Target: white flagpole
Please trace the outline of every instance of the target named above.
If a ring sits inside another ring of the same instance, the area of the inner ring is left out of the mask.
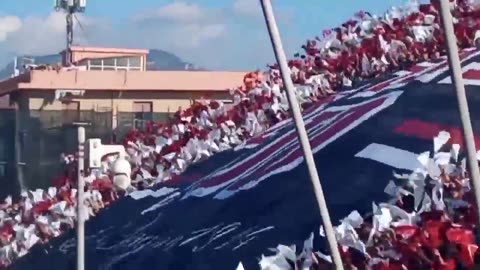
[[[84,188],[85,184],[83,175],[84,167],[84,155],[85,133],[85,128],[80,126],[78,129],[78,169],[77,174],[78,178],[77,203],[77,270],[85,270],[85,222],[84,218],[86,213],[85,214],[84,197]]]
[[[473,131],[471,121],[462,73],[460,58],[458,52],[457,40],[454,32],[452,15],[451,13],[449,0],[440,0],[441,8],[441,14],[447,48],[448,58],[452,79],[455,89],[459,111],[461,119],[465,144],[467,157],[467,161],[470,179],[473,185],[473,188],[476,199],[478,216],[480,217],[480,172],[476,155],[476,150]],[[476,221],[480,224],[479,220]]]
[[[299,105],[296,98],[294,86],[290,76],[290,70],[287,64],[287,60],[284,52],[283,47],[270,0],[260,0],[262,7],[269,34],[276,58],[280,68],[280,72],[286,89],[288,99],[296,128],[299,141],[302,149],[305,162],[306,163],[316,198],[330,250],[333,262],[337,270],[343,270],[343,265],[334,232],[321,184],[313,157],[311,147],[305,127]]]

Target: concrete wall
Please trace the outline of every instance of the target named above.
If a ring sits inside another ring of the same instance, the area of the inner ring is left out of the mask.
[[[28,82],[22,83],[17,82],[18,79],[0,83],[0,89],[4,88],[22,89],[58,89],[99,90],[103,91],[115,89],[115,90],[136,91],[142,90],[149,91],[167,91],[172,90],[182,92],[202,92],[215,90],[222,92],[235,87],[242,85],[246,72],[208,71],[99,71],[49,71],[35,70],[29,72],[27,78]]]
[[[212,91],[210,92],[188,91],[102,91],[94,90],[96,91],[86,91],[84,96],[71,99],[80,103],[80,111],[97,111],[99,112],[112,111],[112,117],[113,129],[117,124],[117,116],[119,112],[133,112],[134,102],[152,102],[154,113],[173,113],[179,110],[180,108],[185,109],[189,107],[194,100],[198,100],[208,95],[210,99],[232,101],[228,91]],[[22,110],[49,111],[60,111],[64,108],[61,100],[55,100],[55,91],[51,90],[39,90],[37,91],[25,91],[21,96],[23,106]]]
[[[146,57],[146,55],[141,54],[135,55],[137,54],[125,53],[107,53],[101,52],[97,53],[85,52],[73,52],[72,58],[72,62],[76,62],[85,59],[90,58],[88,59],[108,58],[116,57],[135,56],[141,56],[142,62],[143,63],[145,63]]]
[[[60,170],[59,161],[60,154],[64,152],[74,153],[76,145],[76,131],[73,126],[69,126],[69,115],[63,111],[64,106],[61,101],[55,99],[55,90],[41,90],[27,90],[11,92],[10,99],[18,109],[10,111],[1,115],[0,126],[3,130],[0,134],[0,157],[4,164],[0,163],[0,170],[5,169],[5,175],[0,174],[0,183],[10,194],[19,192],[18,183],[22,182],[30,189],[49,187],[52,178],[58,175]],[[109,143],[113,140],[120,141],[126,133],[136,126],[132,118],[131,120],[134,102],[152,102],[154,112],[163,113],[175,113],[179,107],[185,108],[189,107],[192,101],[206,95],[213,99],[229,99],[228,91],[120,91],[87,90],[84,96],[71,99],[79,103],[83,116],[88,117],[95,115],[91,119],[93,126],[86,129],[87,138],[101,138],[104,143]],[[24,162],[26,166],[15,166],[18,161]],[[5,193],[0,192],[0,198]]]
[[[112,57],[133,56],[141,56],[142,65],[145,70],[146,64],[146,57],[149,51],[148,50],[136,49],[114,48],[90,47],[84,47],[74,46],[70,49],[72,54],[71,56],[74,63],[83,59],[89,58],[93,59],[94,58],[108,58]],[[63,63],[65,63],[65,57],[66,55],[64,50],[61,54],[62,54]]]
[[[101,110],[107,108],[111,110],[118,110],[124,112],[133,112],[133,102],[152,102],[154,112],[175,112],[181,107],[185,109],[191,105],[192,101],[207,96],[207,95],[213,99],[224,100],[232,100],[227,91],[223,92],[218,91],[206,92],[195,92],[157,91],[86,91],[84,96],[72,98],[72,101],[80,101],[80,110]],[[28,99],[29,105],[28,109],[33,110],[62,110],[62,102],[59,100],[54,100],[55,96],[55,91],[42,90],[40,91],[26,91],[24,97]]]

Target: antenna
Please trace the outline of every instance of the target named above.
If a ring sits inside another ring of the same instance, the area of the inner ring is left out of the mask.
[[[86,0],[54,0],[54,7],[57,12],[63,10],[66,14],[66,34],[67,32],[66,41],[66,46],[67,44],[65,59],[66,65],[69,66],[72,61],[71,53],[71,49],[73,42],[73,17],[75,13],[84,13],[86,8]]]
[[[18,74],[18,61],[17,63],[18,57],[15,57],[14,59],[13,72],[13,76],[11,77],[16,77]]]
[[[13,74],[11,76],[12,78],[18,76],[20,74],[20,70],[18,68],[18,57],[16,57],[14,58],[13,69]]]
[[[75,15],[73,16],[76,22],[80,28],[84,35],[84,37],[87,43],[88,43],[88,34],[82,24],[78,17],[78,16]]]

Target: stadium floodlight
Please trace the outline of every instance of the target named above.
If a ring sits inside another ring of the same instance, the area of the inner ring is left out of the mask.
[[[480,218],[480,170],[478,165],[475,142],[471,121],[463,78],[461,63],[458,51],[457,40],[454,31],[453,20],[450,8],[450,2],[447,0],[440,0],[441,15],[446,43],[449,65],[453,84],[454,84],[462,126],[466,150],[466,154],[470,180],[473,185],[473,190],[475,195],[477,207],[478,218]],[[480,220],[477,220],[477,225],[480,224]]]
[[[331,254],[332,260],[336,270],[342,270],[344,269],[333,227],[317,170],[308,136],[298,102],[296,98],[294,86],[290,75],[291,72],[288,66],[286,57],[281,40],[278,28],[276,23],[272,6],[270,0],[260,0],[268,31],[280,71],[286,90],[289,103],[303,155],[313,187],[323,225]]]

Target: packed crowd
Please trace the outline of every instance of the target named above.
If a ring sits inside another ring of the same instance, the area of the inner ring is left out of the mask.
[[[382,77],[396,70],[403,70],[416,63],[437,58],[444,53],[444,42],[439,20],[439,2],[433,1],[429,4],[420,4],[410,0],[406,6],[392,8],[382,17],[374,16],[366,12],[358,12],[355,17],[337,28],[324,31],[323,37],[305,42],[303,54],[297,54],[289,63],[292,78],[296,87],[296,95],[303,109],[342,90],[354,87],[363,80]],[[206,99],[195,103],[189,109],[181,109],[166,123],[147,122],[143,129],[131,131],[123,141],[132,167],[130,190],[147,188],[157,183],[171,180],[173,176],[183,173],[189,165],[208,158],[216,153],[238,146],[288,117],[288,103],[277,64],[272,65],[267,72],[253,72],[246,75],[242,86],[231,90],[233,105],[229,110],[223,103]],[[74,226],[76,201],[76,167],[75,156],[64,157],[65,173],[53,182],[55,187],[44,190],[23,192],[20,199],[14,201],[9,196],[0,207],[0,265],[7,265],[27,252],[30,247],[39,242],[45,242]],[[116,156],[107,156],[102,169],[88,172],[86,189],[88,216],[92,216],[120,196],[113,182],[112,166]],[[480,41],[480,12],[470,1],[451,0],[451,10],[455,20],[455,32],[460,48],[472,47]],[[381,241],[373,237],[373,241]]]
[[[478,269],[480,265],[480,250],[478,250],[476,225],[478,220],[475,200],[466,169],[465,159],[459,159],[459,144],[449,145],[450,136],[449,132],[441,132],[434,140],[435,153],[426,152],[417,156],[421,166],[410,174],[401,175],[394,174],[395,180],[386,185],[385,192],[392,196],[393,202],[387,203],[373,204],[372,214],[364,217],[355,211],[345,218],[335,230],[345,269],[372,269],[376,270],[399,269]],[[278,246],[276,255],[262,258],[260,263],[262,270],[271,269],[331,269],[331,258],[319,252],[313,252],[313,234],[305,243],[302,252],[298,257],[294,247]],[[324,236],[322,227],[319,234]]]
[[[15,201],[9,195],[0,205],[0,270],[4,268],[17,258],[25,255],[32,246],[38,243],[45,243],[66,231],[75,227],[76,217],[76,197],[77,189],[74,188],[77,175],[76,163],[74,157],[70,156],[64,159],[65,173],[53,181],[54,186],[45,190],[39,189],[32,191],[23,191],[19,199]],[[100,176],[98,172],[85,177],[86,182],[85,197],[86,220],[93,216],[110,203],[117,199],[117,193],[112,187],[112,183],[107,175]]]
[[[325,37],[307,41],[303,48],[305,53],[290,61],[291,75],[296,87],[297,98],[304,108],[326,97],[331,96],[340,91],[354,87],[361,81],[387,75],[396,70],[406,69],[416,63],[435,59],[444,53],[443,32],[439,25],[438,1],[428,4],[418,5],[414,0],[404,7],[390,9],[382,19],[362,11],[356,14],[356,19],[349,20],[340,27],[323,32]],[[169,179],[171,175],[181,173],[191,164],[224,150],[229,149],[258,134],[288,117],[288,102],[277,65],[272,65],[268,72],[253,72],[246,75],[242,86],[232,90],[234,105],[229,111],[221,102],[211,101],[197,102],[187,109],[178,111],[169,123],[148,123],[145,129],[132,131],[126,138],[124,143],[129,146],[129,154],[134,157],[137,168],[143,168],[142,174],[153,175],[161,179]],[[473,47],[476,42],[480,42],[480,30],[480,11],[473,8],[468,1],[452,1],[452,11],[456,19],[455,30],[460,48]]]

